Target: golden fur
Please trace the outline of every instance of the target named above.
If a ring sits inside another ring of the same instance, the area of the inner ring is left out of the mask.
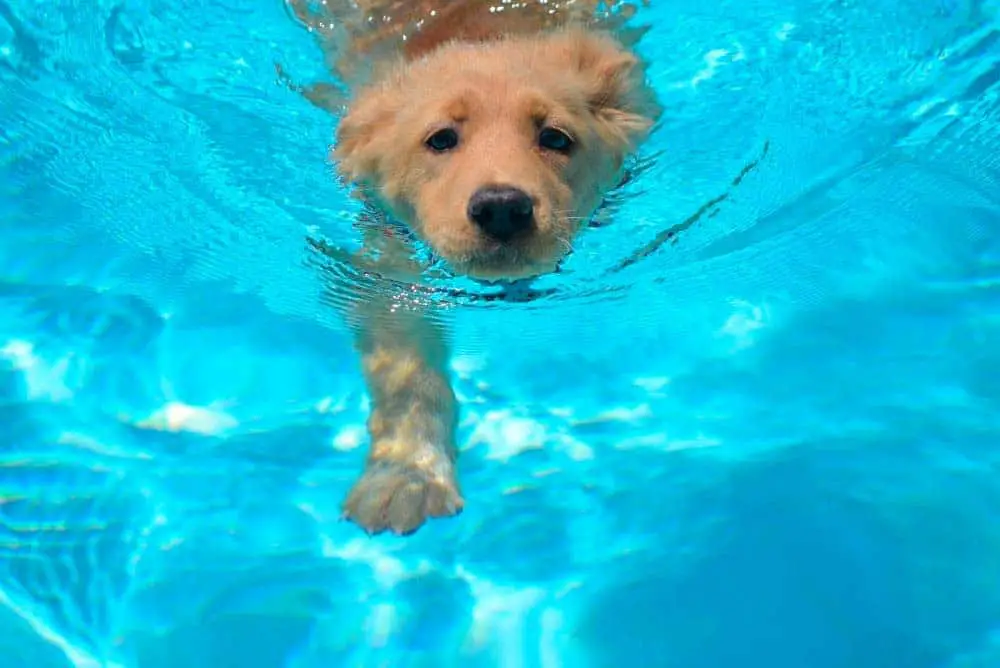
[[[362,69],[370,81],[358,85],[338,128],[334,157],[340,173],[389,216],[405,224],[454,270],[487,281],[529,278],[554,270],[571,247],[575,236],[620,179],[624,160],[644,138],[659,111],[639,60],[623,43],[595,26],[593,2],[523,3],[496,14],[486,0],[432,0],[406,3],[372,0],[355,11],[327,9],[319,19],[300,2],[292,3],[298,17],[312,25],[340,76],[352,82]],[[345,516],[372,533],[389,529],[401,534],[415,531],[427,517],[454,515],[464,506],[455,475],[456,404],[447,373],[447,352],[441,327],[430,314],[372,297],[353,314],[372,408],[368,424],[371,443],[366,470],[344,502]],[[471,204],[484,190],[493,199],[497,187],[517,194],[519,207],[508,219],[528,222],[511,237],[487,234]],[[400,242],[379,240],[381,262],[396,266],[407,253]],[[327,104],[330,98],[320,88],[306,92],[315,103]],[[401,36],[416,16],[426,19],[421,30]],[[397,17],[372,28],[365,15]],[[357,68],[362,55],[373,67]]]

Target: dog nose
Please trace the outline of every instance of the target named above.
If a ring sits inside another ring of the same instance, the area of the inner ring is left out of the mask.
[[[533,222],[533,201],[526,192],[512,186],[486,186],[477,190],[470,199],[468,206],[468,217],[488,236],[501,241],[506,241],[528,230]]]

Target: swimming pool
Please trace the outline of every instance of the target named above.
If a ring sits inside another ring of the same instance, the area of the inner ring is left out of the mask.
[[[275,73],[275,63],[299,81],[323,79],[321,56],[278,0],[0,0],[0,398],[0,532],[0,666],[164,666],[638,666],[813,668],[976,668],[1000,665],[1000,455],[1000,4],[989,0],[656,2],[638,16],[654,27],[641,46],[667,111],[609,225],[588,231],[562,273],[539,283],[553,294],[523,304],[454,299],[453,372],[462,407],[460,474],[468,506],[460,518],[433,522],[408,539],[369,538],[338,519],[340,502],[362,463],[365,396],[349,337],[325,298],[305,238],[317,235],[348,246],[354,205],[332,178],[326,156],[334,120],[303,102]],[[726,196],[687,225],[703,204]]]

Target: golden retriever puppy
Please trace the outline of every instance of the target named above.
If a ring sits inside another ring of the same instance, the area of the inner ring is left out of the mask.
[[[645,80],[642,62],[610,31],[603,30],[594,3],[529,0],[513,5],[480,0],[376,1],[311,11],[302,1],[293,3],[294,12],[317,33],[342,81],[368,80],[356,86],[338,127],[333,156],[341,174],[374,206],[405,226],[456,272],[489,282],[526,279],[554,270],[572,247],[575,236],[595,212],[608,190],[620,183],[624,160],[646,136],[660,110]],[[464,504],[456,476],[456,401],[448,377],[448,355],[442,326],[432,312],[373,295],[351,313],[372,403],[368,426],[371,443],[366,468],[343,503],[345,516],[373,534],[387,529],[403,535],[417,529],[427,518],[456,515]],[[390,271],[406,265],[410,253],[404,239],[370,235],[380,266]],[[327,104],[326,91],[316,88],[306,93],[319,104]]]

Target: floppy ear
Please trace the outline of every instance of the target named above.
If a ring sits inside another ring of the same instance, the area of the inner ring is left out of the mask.
[[[661,109],[652,90],[645,82],[645,66],[635,55],[609,36],[581,33],[569,35],[570,42],[571,66],[584,78],[590,110],[601,123],[604,135],[626,151],[633,149],[640,143],[659,116]]]
[[[365,89],[348,107],[338,125],[332,155],[342,175],[352,181],[363,182],[372,178],[379,172],[381,159],[388,154],[387,142],[391,142],[394,119],[397,112],[396,97],[388,85],[380,88]]]

